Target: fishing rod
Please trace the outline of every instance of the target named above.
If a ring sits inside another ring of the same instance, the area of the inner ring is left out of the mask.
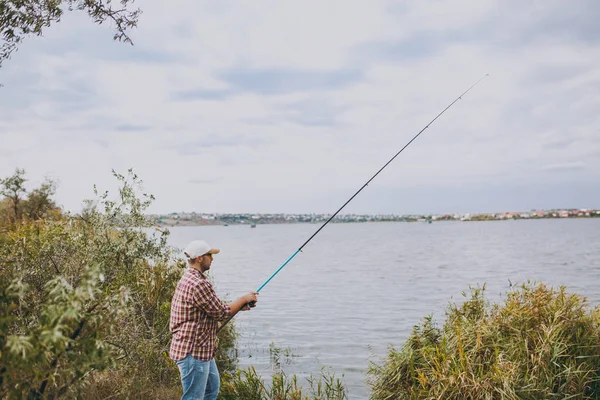
[[[453,101],[445,108],[422,129],[403,147],[388,161],[351,197],[330,217],[328,218],[326,222],[303,243],[259,288],[258,288],[256,292],[260,292],[299,252],[335,217],[347,204],[348,204],[381,172],[420,135],[443,114],[472,89],[490,74],[486,74],[471,86]],[[238,313],[236,312],[229,317],[217,330],[217,333]],[[255,302],[246,303],[251,307],[255,307]]]

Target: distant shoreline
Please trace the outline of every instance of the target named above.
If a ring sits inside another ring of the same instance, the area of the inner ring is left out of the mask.
[[[564,219],[587,219],[600,218],[600,211],[595,210],[581,212],[559,213],[553,213],[543,216],[524,213],[478,214],[447,215],[437,216],[387,216],[349,215],[337,216],[329,223],[356,223],[379,222],[389,222],[428,223],[448,221],[473,222],[488,221],[525,220]],[[318,215],[306,215],[282,218],[281,216],[276,217],[251,214],[226,214],[218,217],[203,218],[198,215],[173,217],[175,216],[149,216],[158,225],[165,227],[188,226],[240,226],[245,225],[249,226],[264,225],[295,224],[320,224],[325,222],[330,216]]]

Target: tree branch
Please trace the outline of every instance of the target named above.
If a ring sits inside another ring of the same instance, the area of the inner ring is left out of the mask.
[[[116,10],[111,9],[110,0],[105,3],[101,0],[51,0],[40,1],[34,0],[1,0],[0,5],[0,36],[3,42],[0,47],[0,69],[4,60],[10,59],[12,53],[17,51],[25,36],[34,35],[41,35],[44,28],[59,22],[64,10],[60,7],[61,3],[68,3],[68,11],[78,10],[85,11],[98,25],[110,19],[115,23],[117,29],[112,39],[132,44],[133,42],[127,33],[127,29],[136,27],[141,10],[139,8],[131,11],[126,8],[133,0],[121,0],[120,2],[123,8]]]
[[[82,318],[77,327],[74,331],[69,337],[71,340],[75,340],[81,332],[87,321],[87,317]],[[31,391],[29,395],[41,396],[45,392],[48,382],[48,376],[42,383],[40,387],[37,391]],[[59,353],[50,364],[50,368],[53,369],[55,368],[60,358],[65,352],[68,347],[67,345],[64,350]],[[87,310],[86,314],[90,313],[98,307],[99,303],[96,303]]]
[[[71,386],[78,380],[83,378],[95,370],[94,368],[93,368],[83,374],[81,371],[78,371],[72,379],[66,384],[59,389],[57,393],[57,398],[63,396],[69,388]]]
[[[129,356],[129,352],[123,347],[114,343],[108,341],[104,341],[107,343],[122,350],[125,354],[115,359],[118,361],[125,358]]]
[[[56,263],[52,257],[53,256],[49,256],[49,258],[51,261],[55,269],[57,274],[61,274],[60,273],[59,269]]]

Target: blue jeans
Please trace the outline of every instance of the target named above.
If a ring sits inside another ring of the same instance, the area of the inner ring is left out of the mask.
[[[180,400],[216,400],[220,386],[220,379],[219,374],[215,360],[205,361],[197,360],[189,353],[184,359],[175,361],[180,371],[181,380],[183,389],[183,394]]]

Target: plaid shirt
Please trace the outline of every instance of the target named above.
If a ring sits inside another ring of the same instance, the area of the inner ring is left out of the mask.
[[[170,350],[170,357],[174,360],[180,360],[190,354],[196,359],[206,361],[211,360],[216,355],[216,336],[217,322],[224,320],[231,314],[230,306],[218,298],[211,284],[201,272],[188,267],[179,282],[172,298],[170,320],[170,330],[173,335]]]

